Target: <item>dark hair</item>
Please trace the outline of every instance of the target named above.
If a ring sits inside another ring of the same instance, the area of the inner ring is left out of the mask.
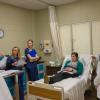
[[[77,52],[73,52],[72,51],[71,56],[74,55],[78,58],[78,53]]]
[[[34,40],[30,39],[26,42],[28,43],[30,40],[33,44],[33,41]]]

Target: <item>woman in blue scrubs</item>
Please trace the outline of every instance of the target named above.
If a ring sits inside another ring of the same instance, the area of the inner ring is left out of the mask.
[[[27,48],[25,49],[26,63],[27,61],[26,68],[28,75],[29,81],[34,81],[38,80],[38,74],[37,65],[37,61],[39,58],[36,51],[33,47],[33,40],[28,40],[27,43]]]

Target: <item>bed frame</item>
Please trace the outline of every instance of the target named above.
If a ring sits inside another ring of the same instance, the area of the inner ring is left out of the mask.
[[[33,100],[64,100],[64,92],[63,88],[49,85],[49,84],[38,83],[34,82],[35,83],[29,82],[28,83],[28,99],[29,100],[32,100],[30,99],[29,99],[31,95],[33,97],[35,98],[33,99],[32,97],[32,99]]]
[[[40,83],[34,82],[29,82],[28,85],[28,96],[36,97],[33,99],[27,99],[30,100],[38,100],[36,99],[43,100],[64,100],[64,89],[61,87],[56,87],[48,84],[42,83],[38,82]],[[89,72],[90,75],[87,77],[89,78],[89,83],[91,79],[91,76],[90,78],[91,74],[91,72],[95,69],[92,68],[92,70],[89,64],[90,69],[89,70],[90,74]],[[91,65],[92,60],[89,62]],[[89,86],[86,88],[88,89],[90,85],[90,84],[88,83],[89,84]],[[81,56],[85,59],[84,57],[86,56]],[[87,81],[88,82],[88,79]]]

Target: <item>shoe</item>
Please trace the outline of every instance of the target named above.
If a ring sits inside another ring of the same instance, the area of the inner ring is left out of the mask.
[[[50,78],[49,76],[45,75],[44,78],[44,83],[49,84]]]

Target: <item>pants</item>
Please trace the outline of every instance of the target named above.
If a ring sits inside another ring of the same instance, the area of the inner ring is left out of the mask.
[[[26,70],[28,74],[29,81],[34,81],[38,80],[38,76],[37,63],[35,62],[27,62],[26,69]]]
[[[19,100],[24,100],[24,90],[23,77],[23,73],[21,73],[18,75],[18,79],[19,89]]]
[[[78,77],[78,75],[76,74],[70,74],[66,72],[59,72],[61,73],[57,73],[55,76],[51,77],[50,76],[49,84],[54,84],[52,83],[58,82],[64,79],[72,77],[75,78],[73,77]]]
[[[19,100],[24,100],[24,90],[23,77],[24,73],[22,71],[19,75],[18,73],[18,80],[19,92]],[[11,70],[21,70],[22,68],[15,67]]]

